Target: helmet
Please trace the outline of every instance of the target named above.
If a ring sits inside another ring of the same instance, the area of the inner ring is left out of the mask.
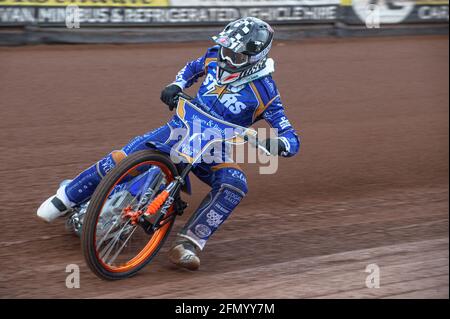
[[[264,68],[267,57],[271,47],[274,32],[270,25],[260,19],[252,17],[247,17],[229,23],[220,34],[211,38],[220,46],[218,57],[217,80],[220,85],[228,84],[257,72]]]

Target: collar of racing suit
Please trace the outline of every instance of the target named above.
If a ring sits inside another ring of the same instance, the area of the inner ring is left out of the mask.
[[[274,72],[274,61],[271,57],[266,60],[265,66],[263,69],[250,75],[236,81],[229,84],[228,85],[235,87],[237,87],[247,83],[263,77],[268,75]]]

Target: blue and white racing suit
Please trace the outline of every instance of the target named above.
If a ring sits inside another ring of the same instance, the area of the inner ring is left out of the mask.
[[[227,85],[221,86],[217,83],[216,76],[218,45],[208,49],[205,55],[188,63],[179,72],[174,83],[184,89],[193,85],[201,77],[205,77],[193,102],[213,116],[238,125],[248,127],[260,119],[265,119],[270,126],[278,130],[278,136],[284,144],[286,151],[281,156],[289,157],[294,155],[298,152],[300,144],[298,137],[286,116],[278,91],[272,77],[268,75],[239,86]],[[214,233],[241,201],[247,192],[247,181],[244,173],[236,163],[201,163],[193,169],[193,173],[212,188],[179,235],[190,238],[201,250],[210,236]],[[134,138],[120,150],[113,151],[109,154],[80,174],[66,187],[66,193],[69,200],[76,204],[83,202],[90,198],[101,179],[123,158],[137,151],[147,149],[146,142],[153,141],[169,144],[171,130],[181,125],[180,121],[175,117],[165,125],[143,135]]]

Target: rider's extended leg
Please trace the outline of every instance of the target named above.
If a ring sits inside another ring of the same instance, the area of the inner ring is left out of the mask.
[[[247,187],[246,176],[236,164],[221,164],[204,169],[203,163],[199,168],[194,169],[193,172],[203,181],[212,186],[212,190],[208,193],[198,208],[194,213],[180,232],[174,245],[169,253],[169,257],[170,261],[177,265],[193,270],[199,269],[200,261],[197,253],[203,249],[207,241],[223,222],[228,218],[231,213],[241,201],[247,192]]]
[[[65,187],[65,193],[70,201],[77,204],[81,203],[90,198],[90,197],[101,180],[107,173],[128,155],[122,150],[115,150],[81,173]]]
[[[104,176],[122,160],[127,156],[137,151],[145,149],[147,141],[157,141],[165,144],[169,139],[171,130],[169,123],[143,135],[133,138],[124,148],[112,152],[94,164],[74,178],[69,184],[62,186],[58,189],[57,193],[49,198],[41,205],[37,211],[37,215],[45,221],[50,222],[56,218],[63,215],[73,207],[89,199]]]

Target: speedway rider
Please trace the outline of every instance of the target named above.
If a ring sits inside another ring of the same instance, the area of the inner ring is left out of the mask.
[[[212,37],[216,44],[208,49],[204,55],[188,63],[178,73],[174,82],[166,87],[161,94],[161,99],[172,111],[176,106],[176,97],[178,93],[194,84],[200,77],[205,77],[193,102],[214,117],[242,126],[248,127],[260,119],[265,119],[270,126],[279,130],[276,141],[266,140],[266,146],[272,154],[287,157],[293,156],[298,152],[300,143],[296,133],[287,118],[276,86],[271,76],[274,71],[274,61],[268,56],[272,43],[274,31],[268,24],[257,18],[247,17],[229,23],[219,35]],[[205,246],[206,242],[236,207],[247,192],[246,176],[236,163],[202,163],[193,169],[194,174],[212,188],[205,198],[181,231],[169,253],[169,260],[179,266],[193,270],[198,269],[200,264],[199,253]],[[67,213],[75,206],[89,199],[105,174],[128,155],[147,148],[146,141],[156,141],[169,144],[171,129],[181,127],[180,121],[175,117],[165,125],[133,139],[120,150],[115,150],[81,173],[68,184],[61,186],[54,195],[47,199],[37,210],[37,216],[48,222]]]

